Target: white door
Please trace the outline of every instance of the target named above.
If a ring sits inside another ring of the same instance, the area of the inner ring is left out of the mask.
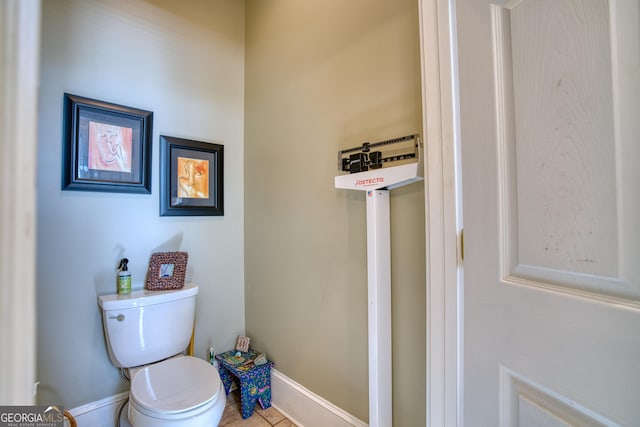
[[[463,289],[461,293],[460,390],[459,413],[465,426],[531,426],[602,425],[640,426],[640,0],[456,0],[455,4],[459,83],[459,135],[461,158],[464,232]]]
[[[36,283],[35,279],[36,207],[36,166],[40,36],[40,17],[41,5],[39,0],[1,0],[0,5],[0,99],[2,103],[0,110],[0,314],[0,404],[5,405],[31,405],[35,403],[36,353]]]

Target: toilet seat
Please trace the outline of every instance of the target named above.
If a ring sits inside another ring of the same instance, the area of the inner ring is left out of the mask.
[[[192,417],[208,409],[216,403],[222,389],[219,375],[213,366],[203,360],[188,356],[181,356],[170,359],[139,369],[131,379],[130,396],[130,403],[141,413],[155,418],[166,419],[179,419]]]

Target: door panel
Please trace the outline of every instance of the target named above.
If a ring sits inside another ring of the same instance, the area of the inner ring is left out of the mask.
[[[607,1],[595,0],[578,2],[522,1],[508,7],[493,7],[494,64],[496,73],[497,125],[499,150],[503,154],[498,163],[500,175],[501,233],[504,238],[501,260],[505,279],[540,286],[561,286],[611,297],[627,298],[634,305],[640,297],[640,289],[627,277],[638,277],[636,263],[629,263],[624,273],[620,245],[631,232],[629,222],[619,222],[625,193],[617,190],[620,186],[619,178],[625,168],[616,152],[625,150],[624,144],[617,142],[615,113],[622,108],[614,108],[614,93],[621,83],[618,60],[613,53],[621,52],[616,43],[617,18],[610,16]],[[628,105],[623,108],[637,111],[638,105]],[[623,8],[618,13],[633,13]],[[639,50],[630,50],[637,57]]]
[[[492,2],[485,0],[460,0],[456,2],[460,111],[460,130],[465,248],[462,323],[462,383],[463,417],[466,425],[640,425],[640,408],[636,401],[640,393],[640,263],[634,260],[640,256],[640,177],[635,164],[640,160],[638,113],[640,109],[640,2],[633,0],[529,0]]]

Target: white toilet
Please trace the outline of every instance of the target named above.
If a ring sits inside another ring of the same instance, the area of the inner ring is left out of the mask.
[[[183,427],[218,426],[226,403],[226,395],[217,370],[203,359],[182,355],[191,338],[195,312],[195,299],[199,289],[196,285],[188,284],[178,290],[156,291],[139,290],[127,295],[106,295],[98,297],[103,316],[103,323],[110,359],[116,367],[128,369],[131,382],[126,421],[121,418],[121,426],[129,424],[134,427]]]

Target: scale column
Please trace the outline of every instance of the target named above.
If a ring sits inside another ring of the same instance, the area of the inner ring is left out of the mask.
[[[366,192],[367,220],[367,255],[368,277],[368,338],[369,360],[369,426],[374,427],[386,427],[392,425],[392,372],[391,309],[391,264],[390,229],[390,213],[389,190],[370,190]]]

